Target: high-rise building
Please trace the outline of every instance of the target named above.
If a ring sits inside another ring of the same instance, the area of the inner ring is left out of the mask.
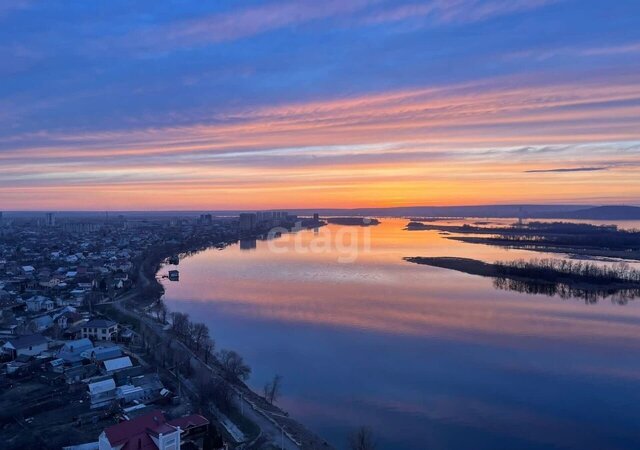
[[[243,232],[252,231],[256,228],[257,216],[255,213],[241,213],[239,216],[239,229]]]
[[[211,214],[201,214],[199,218],[198,222],[203,225],[210,225],[213,223],[213,219]]]
[[[51,227],[55,226],[56,222],[55,214],[51,212],[45,214],[45,225],[49,227]]]

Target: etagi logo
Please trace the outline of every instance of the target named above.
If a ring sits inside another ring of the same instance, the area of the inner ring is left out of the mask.
[[[363,219],[364,226],[341,226],[336,229],[326,228],[317,233],[311,239],[298,232],[305,229],[298,222],[291,231],[282,227],[273,227],[268,234],[267,245],[270,251],[276,254],[285,254],[289,252],[294,252],[298,254],[336,254],[338,263],[353,263],[361,253],[367,253],[371,251],[371,235],[370,226],[365,226],[371,223],[370,219]]]

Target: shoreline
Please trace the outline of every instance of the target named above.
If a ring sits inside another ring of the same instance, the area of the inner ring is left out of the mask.
[[[268,402],[244,382],[238,379],[231,380],[219,373],[222,369],[214,354],[207,364],[201,360],[199,355],[192,355],[197,359],[197,363],[211,372],[212,377],[223,378],[238,396],[238,402],[247,404],[244,408],[245,413],[254,416],[252,421],[260,430],[259,437],[265,434],[263,428],[271,428],[266,434],[274,434],[274,429],[278,436],[286,437],[285,448],[293,449],[326,450],[331,450],[335,448],[325,440],[289,416],[289,413],[277,406]],[[162,269],[164,261],[177,254],[181,259],[202,251],[212,248],[223,249],[228,245],[239,243],[239,237],[223,236],[205,243],[201,242],[186,244],[166,244],[154,250],[149,254],[143,257],[137,270],[137,281],[135,287],[124,295],[117,302],[124,301],[125,305],[118,306],[141,321],[153,321],[154,319],[149,315],[126,306],[127,302],[145,311],[161,301],[165,293],[164,287],[157,277],[158,272]],[[183,345],[181,340],[174,336],[175,340]],[[155,329],[155,333],[163,333],[159,329]],[[162,324],[156,322],[160,329]]]

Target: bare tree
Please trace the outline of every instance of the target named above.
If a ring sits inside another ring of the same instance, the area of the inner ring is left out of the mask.
[[[349,446],[350,450],[375,450],[377,446],[374,439],[372,430],[369,428],[364,426],[359,428],[350,435],[349,440]]]
[[[251,368],[246,364],[241,356],[234,351],[230,350],[223,350],[218,353],[218,359],[227,373],[232,376],[243,380],[247,380],[251,372]]]
[[[154,308],[155,316],[156,314],[156,319],[164,324],[165,322],[166,324],[166,320],[168,313],[168,309],[166,305],[162,299],[158,299],[156,304]]]
[[[172,329],[178,336],[185,337],[189,334],[190,323],[188,314],[176,312],[171,313],[172,323]]]
[[[281,387],[282,376],[276,374],[271,382],[266,383],[264,387],[264,397],[269,403],[273,404],[280,395]]]
[[[208,365],[209,359],[213,354],[215,347],[215,342],[212,338],[208,337],[209,338],[206,338],[202,344],[204,352],[204,363]]]
[[[194,342],[196,352],[198,352],[205,342],[209,337],[209,330],[207,326],[203,323],[194,323],[191,330],[193,342]]]

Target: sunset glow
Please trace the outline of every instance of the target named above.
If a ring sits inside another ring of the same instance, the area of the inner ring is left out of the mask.
[[[152,3],[144,14],[116,1],[98,12],[79,6],[54,9],[57,2],[20,2],[0,9],[0,80],[0,200],[4,209],[102,210],[283,208],[534,203],[636,204],[640,193],[640,37],[637,27],[626,26],[638,11],[636,3],[626,0],[606,7],[611,20],[588,28],[605,6],[596,1],[434,1],[418,3],[380,1],[314,2],[217,2],[208,6],[193,5],[178,11]],[[53,15],[48,33],[37,25]]]

